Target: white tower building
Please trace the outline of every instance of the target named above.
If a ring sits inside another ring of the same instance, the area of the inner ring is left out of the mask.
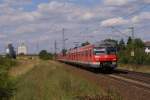
[[[22,54],[27,55],[27,46],[23,43],[19,46],[18,47],[18,55]]]

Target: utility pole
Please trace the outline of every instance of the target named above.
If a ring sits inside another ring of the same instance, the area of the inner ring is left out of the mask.
[[[132,35],[132,40],[134,40],[134,27],[129,27],[130,31],[131,29]]]
[[[38,41],[36,47],[37,52],[37,56],[39,52],[39,43]]]
[[[55,50],[55,58],[56,60],[57,50],[57,42],[56,39],[54,44]]]
[[[131,56],[134,57],[135,55],[135,53],[134,48],[135,50],[134,45],[134,37],[135,39],[134,34],[134,27],[129,27],[130,31],[131,29],[132,37],[132,47]]]
[[[63,46],[62,51],[64,56],[66,52],[66,46],[65,41],[69,40],[65,38],[65,31],[64,27],[62,31],[63,37]]]
[[[63,37],[63,46],[62,50],[65,50],[65,32],[64,34],[65,30],[64,27],[62,31]]]

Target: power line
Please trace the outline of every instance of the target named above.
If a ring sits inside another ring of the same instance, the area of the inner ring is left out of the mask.
[[[131,28],[132,36],[133,41],[134,39],[134,27],[129,27],[130,30]]]
[[[139,12],[139,10],[140,12],[142,8],[143,9],[149,6],[150,4],[150,3],[146,4],[141,7],[135,11],[131,13],[126,16],[123,17],[128,17],[133,15]],[[129,37],[129,36],[119,30],[113,26],[111,28],[115,30],[117,32],[122,34],[127,37]],[[130,27],[131,30],[132,28],[132,38],[134,38],[134,27]]]
[[[111,28],[115,31],[127,37],[130,37],[116,28],[112,26]]]
[[[124,16],[127,17],[131,16],[137,13],[143,9],[144,9],[149,6],[150,6],[150,3],[146,4],[141,7],[128,15]]]

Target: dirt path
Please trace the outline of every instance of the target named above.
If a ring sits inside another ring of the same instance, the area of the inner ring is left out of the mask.
[[[10,75],[14,77],[17,77],[26,73],[32,69],[32,68],[36,66],[36,63],[37,65],[39,61],[37,60],[39,59],[32,59],[34,60],[30,59],[19,59],[18,61],[18,65],[17,66],[12,68],[9,72]]]

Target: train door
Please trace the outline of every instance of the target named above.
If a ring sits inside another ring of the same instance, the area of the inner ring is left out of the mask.
[[[93,62],[92,61],[92,49],[89,49],[89,63]]]

